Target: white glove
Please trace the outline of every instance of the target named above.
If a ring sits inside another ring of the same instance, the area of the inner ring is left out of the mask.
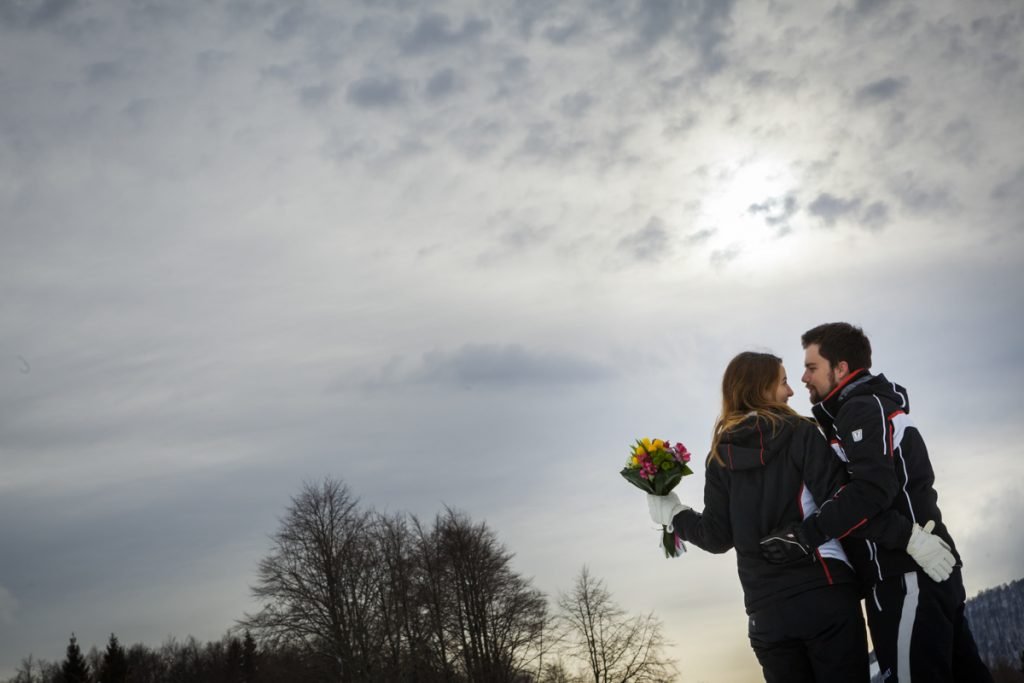
[[[941,538],[931,534],[936,522],[932,521],[927,522],[923,528],[915,523],[906,551],[933,581],[941,582],[949,578],[955,565],[955,558],[948,544]]]
[[[665,526],[668,531],[673,531],[672,526],[672,520],[680,511],[692,509],[681,503],[678,497],[673,491],[668,494],[663,496],[651,494],[647,495],[650,516],[655,523]]]

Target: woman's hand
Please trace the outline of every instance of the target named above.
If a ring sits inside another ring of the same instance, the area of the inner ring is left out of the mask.
[[[685,510],[691,509],[690,507],[682,504],[677,496],[673,491],[668,494],[663,496],[651,494],[647,495],[650,516],[655,523],[668,527],[669,532],[672,530],[672,521],[676,515]]]

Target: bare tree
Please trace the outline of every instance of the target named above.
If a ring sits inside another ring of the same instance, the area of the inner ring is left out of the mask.
[[[446,595],[442,602],[436,594],[429,609],[441,611],[432,615],[434,623],[442,627],[441,642],[455,645],[465,674],[470,681],[512,682],[538,656],[548,610],[543,594],[530,586],[530,582],[512,571],[510,554],[499,544],[495,535],[484,523],[474,524],[465,516],[450,509],[436,518],[431,540],[439,561],[431,568],[429,581]]]
[[[274,549],[259,565],[257,583],[252,590],[254,596],[264,604],[260,611],[243,619],[240,626],[251,629],[258,639],[273,643],[301,646],[308,653],[318,655],[330,661],[341,681],[370,680],[379,646],[370,623],[376,579],[370,555],[372,548],[369,534],[370,514],[359,509],[358,501],[341,482],[326,478],[320,485],[306,484],[300,494],[294,497],[273,539]]]
[[[344,484],[330,478],[317,485],[307,485],[293,500],[274,535],[272,552],[261,561],[253,594],[261,603],[261,610],[242,619],[238,627],[248,629],[265,647],[292,649],[330,664],[334,681],[414,681],[418,683],[473,681],[504,683],[522,679],[539,655],[548,612],[545,597],[511,569],[511,555],[500,545],[491,529],[449,509],[437,517],[429,531],[415,519],[401,515],[385,516],[363,511]]]
[[[458,647],[448,626],[449,618],[449,582],[446,557],[441,547],[436,542],[436,531],[425,528],[417,518],[412,519],[416,542],[416,553],[419,569],[415,584],[416,603],[423,615],[423,650],[429,667],[438,673],[437,680],[448,681],[455,680],[456,662]]]
[[[396,514],[389,516],[380,515],[376,518],[373,528],[378,579],[375,610],[383,645],[381,679],[423,682],[450,679],[450,667],[438,666],[445,658],[434,651],[433,640],[423,601],[428,594],[424,589],[424,567],[429,560],[424,558],[423,553],[430,550],[420,545],[420,537],[405,515]]]
[[[652,614],[631,617],[615,603],[602,581],[593,578],[587,568],[583,567],[571,592],[559,595],[557,618],[566,655],[580,662],[586,672],[585,678],[596,683],[651,683],[672,680],[675,674],[674,663],[665,657],[664,650],[668,645],[663,635],[661,623]]]
[[[572,676],[561,661],[547,663],[543,665],[541,672],[537,677],[538,683],[577,683],[579,679]]]
[[[15,673],[15,677],[10,679],[10,683],[42,683],[44,663],[36,660],[31,653],[28,657],[22,659],[20,665]]]

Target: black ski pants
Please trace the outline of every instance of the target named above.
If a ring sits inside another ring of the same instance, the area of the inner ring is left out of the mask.
[[[815,589],[783,600],[749,614],[749,638],[767,683],[869,683],[869,668],[866,633],[858,588],[853,584],[839,584]]]
[[[937,584],[921,571],[890,577],[875,585],[866,600],[868,622],[883,683],[992,683],[993,678],[981,659],[964,613],[965,593],[960,569],[956,568],[946,581]]]

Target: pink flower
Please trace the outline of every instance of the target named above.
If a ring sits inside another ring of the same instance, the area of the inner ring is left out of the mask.
[[[682,443],[677,443],[672,448],[673,453],[676,460],[681,463],[688,463],[691,458],[691,454]]]

